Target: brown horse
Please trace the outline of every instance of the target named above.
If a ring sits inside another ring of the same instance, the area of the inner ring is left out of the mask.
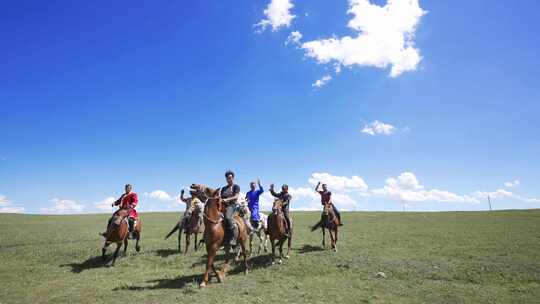
[[[317,224],[312,227],[311,231],[314,231],[320,227],[322,229],[323,237],[322,242],[322,246],[325,247],[325,228],[328,229],[331,241],[331,248],[337,253],[338,229],[340,223],[334,211],[333,207],[331,203],[325,203],[323,211],[321,215],[321,220]]]
[[[206,201],[203,215],[205,228],[204,233],[204,237],[207,254],[207,258],[206,269],[200,284],[200,288],[207,286],[209,280],[210,268],[216,275],[219,282],[223,282],[225,276],[229,268],[228,262],[231,256],[230,251],[230,245],[224,244],[225,232],[222,214],[223,205],[219,189],[215,190],[201,185],[194,184],[190,187],[198,194],[203,193],[206,198],[201,201]],[[246,228],[243,220],[236,215],[234,219],[239,230],[238,240],[243,254],[244,264],[244,273],[247,274],[248,270],[246,247],[246,242],[248,237]],[[217,251],[223,245],[225,249],[225,263],[223,267],[223,271],[218,271],[214,265],[214,261]]]
[[[117,247],[113,255],[113,259],[111,265],[114,266],[119,251],[123,242],[124,244],[124,254],[127,250],[128,242],[128,211],[123,209],[116,212],[108,228],[105,236],[106,240],[102,249],[102,258],[105,262],[106,258],[106,250],[108,246],[112,243],[116,243]],[[142,223],[139,217],[136,222],[134,229],[134,233],[136,240],[136,244],[135,248],[138,253],[140,250],[139,242],[140,240],[142,228]]]
[[[203,224],[202,226],[199,220],[199,217],[201,210],[196,207],[191,214],[191,216],[187,218],[182,218],[175,226],[167,235],[165,239],[169,238],[172,234],[179,230],[178,239],[178,251],[181,251],[181,243],[182,231],[184,231],[185,236],[186,248],[184,253],[187,253],[190,243],[191,235],[193,234],[195,239],[194,246],[194,251],[197,251],[198,247],[198,234],[203,231]],[[201,239],[201,244],[203,241]]]
[[[282,264],[282,257],[289,258],[290,253],[292,240],[293,224],[292,220],[290,220],[291,227],[289,229],[290,237],[287,237],[286,232],[286,221],[282,211],[283,202],[279,199],[274,201],[272,212],[268,217],[268,232],[272,249],[272,264],[274,264],[275,256],[275,251],[276,245],[279,246],[280,256],[278,262],[280,264]],[[286,256],[283,256],[283,244],[288,238],[288,245],[287,252]],[[277,245],[275,242],[277,239]]]

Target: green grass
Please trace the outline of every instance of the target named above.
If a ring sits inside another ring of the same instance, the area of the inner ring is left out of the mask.
[[[235,267],[222,285],[213,278],[207,289],[198,289],[198,281],[204,269],[204,250],[194,253],[191,248],[187,255],[177,253],[175,236],[166,241],[162,239],[176,221],[179,215],[172,213],[150,213],[142,215],[144,222],[141,253],[136,253],[131,242],[127,257],[121,257],[114,268],[104,266],[99,257],[102,240],[97,234],[106,223],[107,215],[56,216],[0,215],[0,303],[94,303],[127,301],[131,303],[425,303],[540,303],[540,210],[524,211],[424,213],[343,213],[345,225],[340,233],[339,253],[320,249],[321,231],[311,233],[307,227],[318,220],[319,213],[293,213],[296,229],[291,258],[279,266],[268,266],[268,255],[253,257],[254,269],[246,276]],[[378,271],[386,273],[387,278],[375,278]]]

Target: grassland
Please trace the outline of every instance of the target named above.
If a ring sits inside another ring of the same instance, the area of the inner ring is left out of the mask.
[[[204,250],[194,253],[191,248],[187,255],[176,253],[176,237],[166,241],[162,239],[179,217],[173,213],[150,213],[142,215],[144,222],[141,253],[136,253],[131,243],[127,256],[120,258],[114,268],[104,266],[99,257],[102,240],[97,234],[104,226],[107,215],[48,216],[0,214],[0,303],[183,303],[476,303],[540,303],[540,210],[522,211],[428,213],[344,213],[345,225],[341,231],[338,254],[320,247],[321,232],[309,232],[308,226],[316,222],[319,213],[293,213],[296,229],[291,258],[279,266],[269,266],[267,254],[252,258],[253,270],[246,276],[234,268],[223,284],[218,284],[214,278],[208,288],[200,290],[197,285],[204,268]],[[376,272],[384,272],[387,278],[376,278]]]

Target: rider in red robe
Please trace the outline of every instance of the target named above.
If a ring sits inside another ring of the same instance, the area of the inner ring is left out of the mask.
[[[128,210],[129,237],[133,239],[134,222],[138,219],[138,215],[135,209],[138,203],[138,197],[136,193],[132,191],[132,185],[128,184],[125,187],[125,193],[117,200],[111,206],[119,206],[119,208],[113,215],[109,220],[107,230],[112,220],[117,214],[121,210]],[[101,234],[105,236],[107,232]]]

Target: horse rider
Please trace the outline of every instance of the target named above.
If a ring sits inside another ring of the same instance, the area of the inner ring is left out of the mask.
[[[192,196],[188,198],[184,198],[184,196],[185,190],[183,189],[182,188],[180,198],[185,204],[186,202],[186,209],[183,216],[182,222],[182,226],[185,226],[188,222],[192,215],[194,211],[198,209],[199,211],[203,210],[204,207],[202,202],[195,196],[193,190],[190,190],[190,195]],[[199,221],[198,219],[199,224],[202,223],[203,219],[203,212],[199,212]]]
[[[227,231],[227,235],[229,236],[229,245],[234,247],[237,243],[237,239],[239,234],[238,228],[234,219],[233,218],[234,213],[240,208],[237,202],[240,192],[240,187],[236,184],[234,184],[235,173],[229,170],[225,174],[227,185],[221,188],[220,194],[224,205],[226,208],[225,219],[225,227]]]
[[[122,196],[111,205],[112,207],[119,206],[119,209],[113,213],[112,217],[109,219],[106,232],[102,233],[102,236],[106,237],[108,229],[113,219],[118,213],[118,212],[122,210],[126,210],[128,215],[128,221],[129,231],[128,238],[134,238],[133,233],[135,220],[139,217],[135,209],[138,203],[138,197],[136,193],[132,191],[133,188],[131,184],[125,184],[125,193],[121,195]]]
[[[246,193],[245,197],[248,202],[248,207],[250,211],[251,215],[251,223],[253,228],[257,229],[259,225],[260,220],[259,209],[259,197],[264,191],[263,187],[262,187],[259,179],[258,178],[257,183],[259,189],[256,189],[256,184],[253,180],[250,184],[250,191]]]
[[[324,207],[325,204],[330,204],[332,207],[339,221],[339,226],[343,225],[341,218],[341,216],[339,212],[331,200],[331,195],[332,193],[327,189],[327,185],[326,184],[322,184],[322,191],[319,191],[319,186],[321,186],[321,182],[318,182],[317,186],[315,187],[315,191],[319,193],[321,197],[321,203]]]
[[[289,238],[290,236],[290,228],[289,209],[289,205],[292,198],[292,197],[288,192],[288,185],[284,184],[283,186],[282,184],[282,190],[279,194],[274,191],[274,184],[270,184],[270,192],[273,196],[282,201],[282,211],[286,221],[286,233]]]

